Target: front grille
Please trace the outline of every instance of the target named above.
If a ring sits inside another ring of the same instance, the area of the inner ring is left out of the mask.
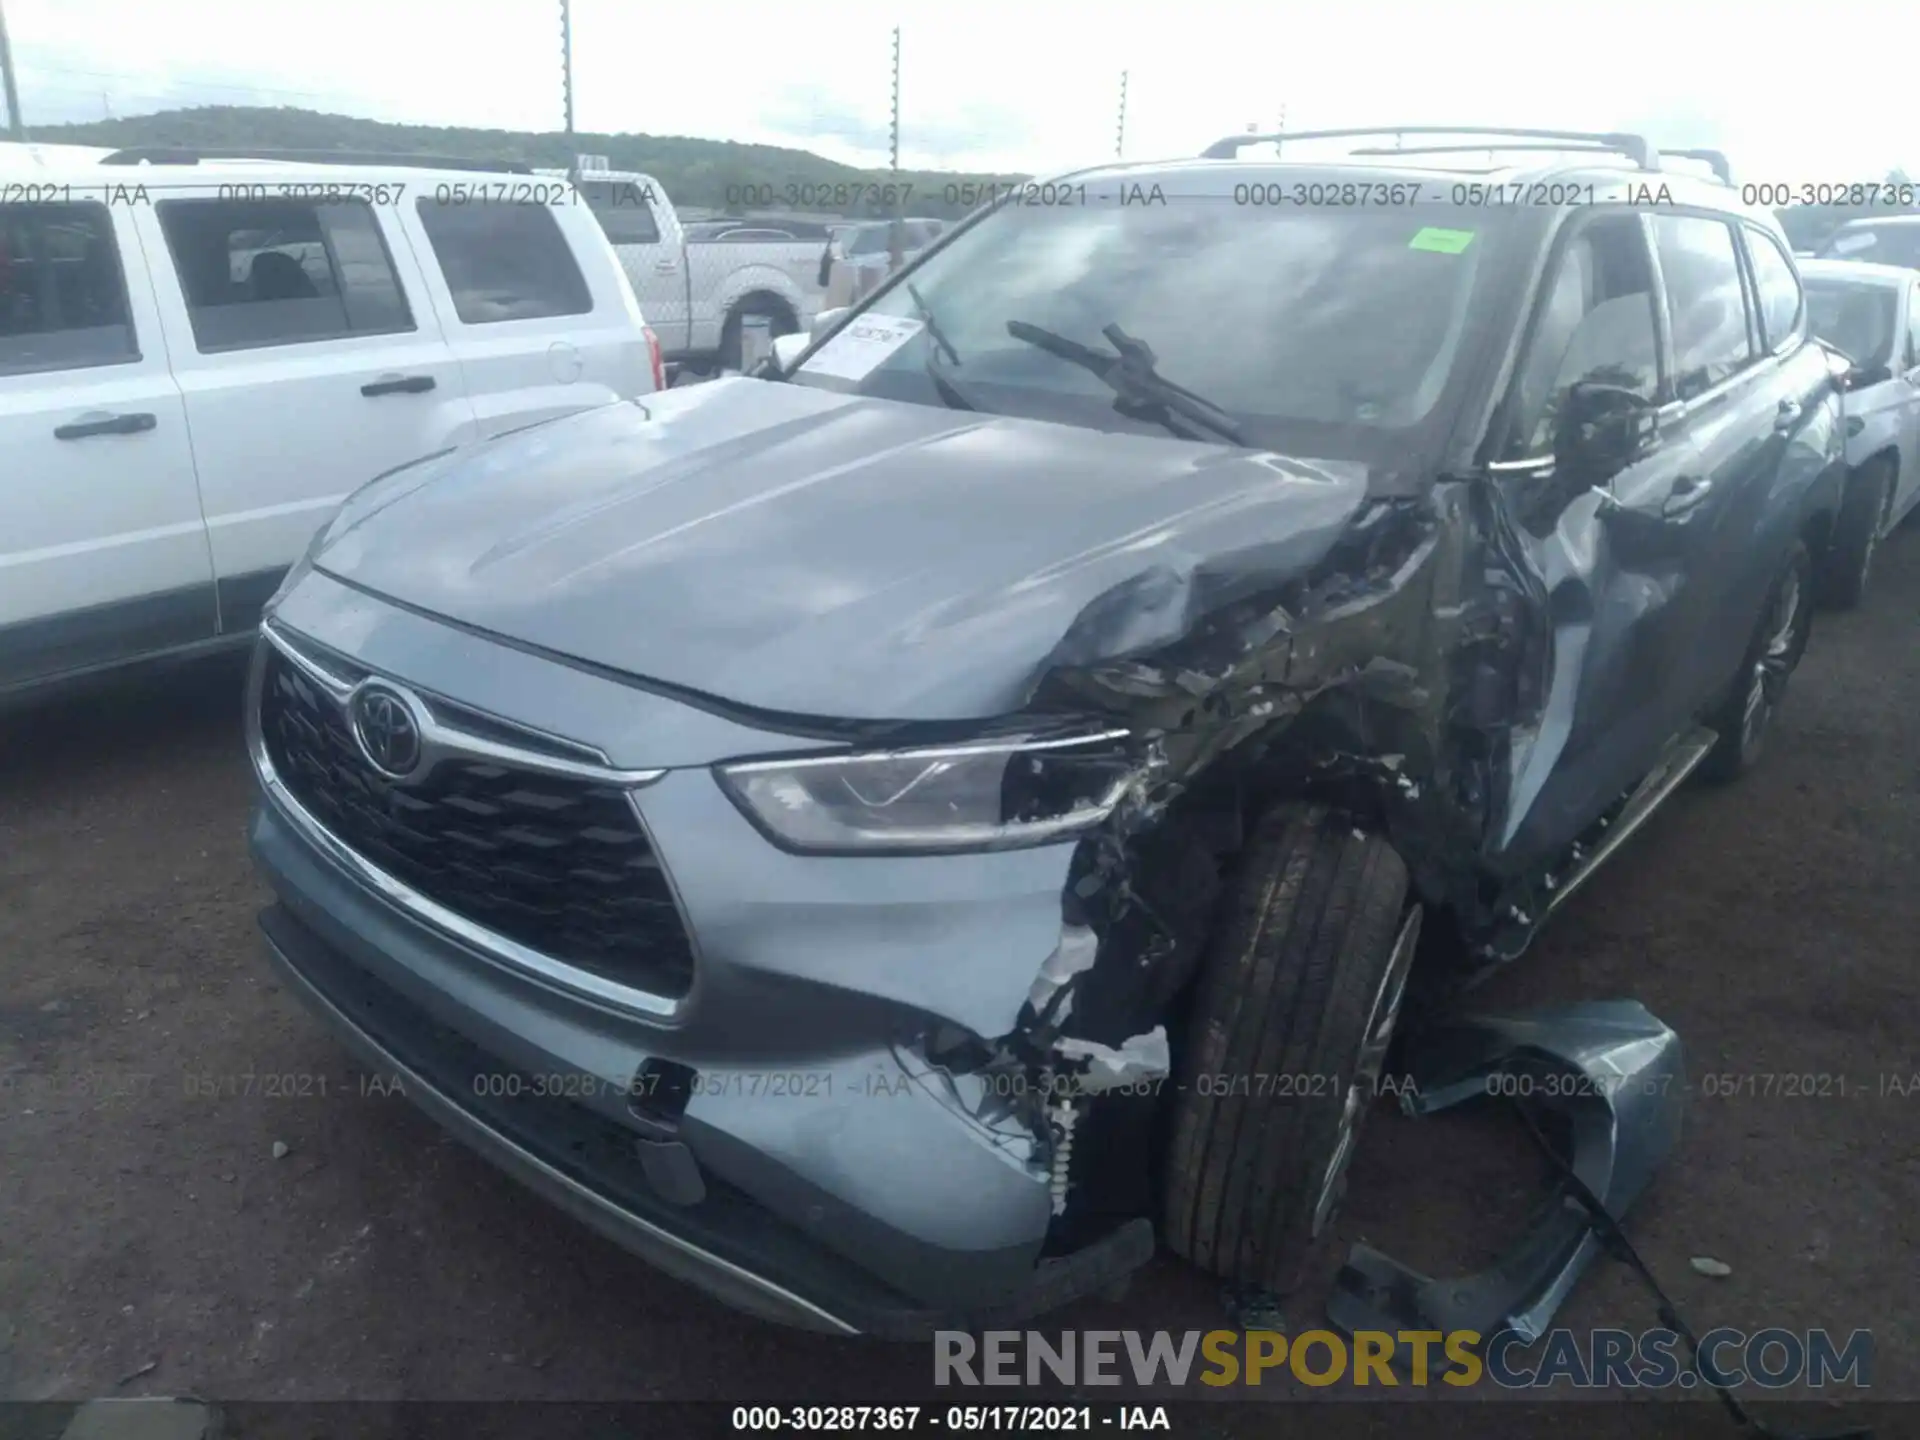
[[[395,784],[369,766],[352,735],[341,707],[285,656],[267,647],[259,719],[266,750],[284,786],[332,835],[375,866],[462,917],[556,960],[659,995],[678,998],[691,988],[692,948],[663,872],[626,792],[614,786],[477,759],[444,759],[419,783]]]

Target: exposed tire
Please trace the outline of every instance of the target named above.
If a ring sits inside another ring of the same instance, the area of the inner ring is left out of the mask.
[[[1766,734],[1806,646],[1812,619],[1812,564],[1806,544],[1796,541],[1769,593],[1751,643],[1727,695],[1706,721],[1719,738],[1700,769],[1706,779],[1724,784],[1752,770],[1763,754]]]
[[[1831,608],[1844,610],[1857,607],[1865,594],[1893,479],[1892,467],[1884,459],[1871,462],[1850,479],[1819,576],[1821,601]]]
[[[738,371],[742,369],[742,322],[748,316],[764,316],[771,320],[773,338],[796,332],[799,328],[797,317],[780,301],[750,297],[736,306],[729,314],[723,326],[718,359],[721,371]]]
[[[1172,1250],[1220,1278],[1285,1294],[1297,1288],[1313,1263],[1344,1189],[1346,1169],[1371,1102],[1403,998],[1419,917],[1406,914],[1407,867],[1385,841],[1324,806],[1287,805],[1266,814],[1245,851],[1204,957],[1180,1068],[1165,1181],[1164,1232]]]

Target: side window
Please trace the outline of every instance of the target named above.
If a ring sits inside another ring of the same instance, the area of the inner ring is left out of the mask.
[[[593,181],[582,183],[580,189],[590,209],[610,242],[617,244],[656,244],[661,237],[652,209],[642,189],[630,182]]]
[[[592,311],[591,295],[556,220],[544,205],[504,203],[445,203],[423,198],[419,203],[420,218],[448,286],[460,321],[470,325],[581,314]]]
[[[304,201],[269,199],[190,199],[160,201],[156,211],[181,283],[198,351],[205,353],[303,343],[361,335],[413,331],[414,321],[371,206],[361,201]]]
[[[1750,226],[1746,232],[1758,298],[1764,345],[1770,351],[1777,351],[1798,331],[1804,307],[1800,281],[1791,261],[1772,236]]]
[[[1603,385],[1627,389],[1652,404],[1659,396],[1658,349],[1652,274],[1639,217],[1622,215],[1586,224],[1560,251],[1515,382],[1514,429],[1504,458],[1519,459],[1553,453],[1560,417],[1576,384]]]
[[[1754,358],[1744,291],[1732,228],[1722,220],[1661,213],[1653,221],[1672,327],[1676,392],[1681,400],[1693,398],[1744,369]]]
[[[0,205],[0,376],[109,365],[137,360],[139,353],[129,314],[121,262],[107,208],[97,203],[63,204],[37,203]]]

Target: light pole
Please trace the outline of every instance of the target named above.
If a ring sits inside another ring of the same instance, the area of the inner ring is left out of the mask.
[[[568,152],[567,167],[570,179],[577,182],[579,164],[574,129],[574,112],[571,55],[570,0],[560,0],[564,127]]]
[[[0,7],[0,88],[3,88],[7,112],[8,138],[23,143],[27,138],[22,118],[10,46],[5,25],[4,10]]]
[[[901,30],[896,26],[892,33],[892,63],[890,161],[895,199],[889,232],[889,273],[898,272],[904,261],[904,231],[902,203],[898,182],[900,158],[900,96]]]

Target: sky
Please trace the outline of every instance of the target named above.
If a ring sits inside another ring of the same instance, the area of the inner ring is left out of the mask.
[[[1641,132],[1665,147],[1712,146],[1729,152],[1740,180],[1794,185],[1877,180],[1896,165],[1920,175],[1910,87],[1874,80],[1852,40],[1880,33],[1905,60],[1911,53],[1910,1],[1854,0],[1827,64],[1819,30],[1745,5],[1634,0],[1559,5],[1381,0],[1244,5],[1215,0],[1099,5],[1080,0],[893,0],[712,0],[675,4],[573,0],[575,122],[579,130],[673,134],[792,146],[858,165],[887,162],[892,29],[901,28],[901,163],[911,168],[1030,173],[1096,163],[1116,153],[1121,73],[1128,73],[1124,154],[1129,160],[1184,156],[1249,125],[1329,128],[1367,123],[1515,125]],[[2,0],[28,125],[201,104],[290,105],[406,122],[558,130],[563,122],[558,0]]]

